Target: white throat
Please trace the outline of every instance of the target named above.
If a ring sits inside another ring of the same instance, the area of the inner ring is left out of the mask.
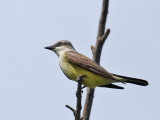
[[[69,51],[75,51],[75,49],[70,47],[60,46],[62,47],[56,47],[54,51],[58,56],[61,56],[64,52]]]

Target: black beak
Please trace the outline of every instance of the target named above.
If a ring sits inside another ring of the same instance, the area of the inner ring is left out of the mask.
[[[54,48],[52,46],[43,47],[46,49],[51,50]]]

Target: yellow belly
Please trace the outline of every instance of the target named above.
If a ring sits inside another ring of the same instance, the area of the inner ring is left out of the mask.
[[[65,75],[70,79],[75,81],[76,80],[78,76],[83,75],[87,76],[84,79],[83,85],[84,85],[91,88],[95,88],[96,86],[100,86],[109,84],[115,82],[114,80],[110,79],[100,75],[96,74],[85,69],[80,67],[80,66],[70,63],[67,59],[64,58],[60,60],[60,66]]]

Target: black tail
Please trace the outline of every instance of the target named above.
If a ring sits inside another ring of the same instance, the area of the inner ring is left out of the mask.
[[[149,83],[145,80],[140,79],[136,78],[133,78],[124,76],[113,74],[115,76],[120,77],[126,79],[125,83],[126,81],[126,83],[130,83],[143,86],[147,86],[148,84]]]
[[[117,85],[111,84],[107,84],[109,85],[97,86],[100,87],[104,87],[116,89],[125,89],[122,87]]]

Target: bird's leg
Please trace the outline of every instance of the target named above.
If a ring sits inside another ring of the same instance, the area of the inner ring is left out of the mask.
[[[83,78],[87,76],[85,75],[81,75],[77,77],[76,81],[79,82],[79,81],[83,82],[85,80]]]
[[[76,81],[78,82],[78,86],[80,86],[77,88],[81,88],[81,93],[83,93],[82,89],[86,87],[86,86],[81,87],[84,80],[84,77],[86,77],[86,75],[81,75],[77,77]],[[75,96],[80,97],[80,95],[77,89],[76,94],[77,95]]]

